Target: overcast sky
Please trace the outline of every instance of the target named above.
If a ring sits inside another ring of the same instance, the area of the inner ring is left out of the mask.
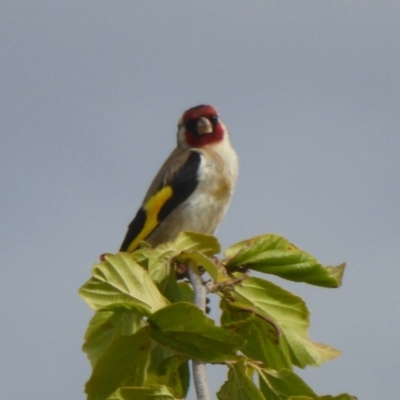
[[[80,349],[91,311],[77,295],[78,288],[88,279],[91,267],[101,253],[117,250],[154,174],[175,145],[176,122],[185,109],[204,102],[216,106],[230,131],[240,159],[240,175],[234,199],[218,234],[223,247],[261,233],[280,233],[327,264],[348,263],[343,288],[330,290],[278,281],[285,287],[304,297],[311,311],[311,338],[342,350],[343,356],[318,368],[308,369],[301,374],[319,394],[336,394],[347,391],[364,400],[397,399],[400,366],[399,319],[400,142],[400,1],[338,0],[317,1],[111,1],[3,0],[0,15],[0,136],[0,261],[1,265],[0,398],[31,399],[50,398],[62,400],[83,399],[83,386],[90,373],[89,363]],[[214,393],[225,378],[220,370],[208,372]]]

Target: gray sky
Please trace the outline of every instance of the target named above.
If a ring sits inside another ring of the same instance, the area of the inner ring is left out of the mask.
[[[341,349],[344,356],[317,369],[308,369],[301,374],[319,394],[349,392],[364,400],[397,399],[400,364],[399,269],[400,79],[400,3],[396,1],[201,1],[27,1],[3,0],[0,18],[0,119],[1,249],[0,398],[32,398],[83,399],[83,386],[90,373],[89,363],[80,348],[91,311],[77,295],[78,288],[88,279],[91,266],[102,252],[117,250],[153,175],[175,145],[176,122],[185,109],[203,102],[216,106],[229,129],[240,159],[240,178],[231,208],[217,235],[224,246],[264,232],[280,233],[327,264],[349,263],[342,289],[329,290],[298,284],[279,283],[305,298],[311,311],[311,338]],[[224,379],[220,369],[208,372],[214,392]]]

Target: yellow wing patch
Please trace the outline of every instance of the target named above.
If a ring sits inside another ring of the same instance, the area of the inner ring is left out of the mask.
[[[171,186],[166,186],[160,190],[155,194],[151,197],[148,200],[144,206],[144,209],[146,213],[146,220],[144,225],[142,229],[136,237],[131,243],[128,248],[127,252],[133,252],[136,248],[141,240],[145,240],[152,231],[156,228],[160,221],[159,222],[158,216],[160,211],[166,202],[171,198],[173,194],[173,190]]]

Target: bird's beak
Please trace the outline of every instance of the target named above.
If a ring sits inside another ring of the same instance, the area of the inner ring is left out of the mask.
[[[210,134],[213,132],[213,128],[211,123],[208,118],[204,117],[200,117],[198,120],[196,127],[197,133],[200,135]]]

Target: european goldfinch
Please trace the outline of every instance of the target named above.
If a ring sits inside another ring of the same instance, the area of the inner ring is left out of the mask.
[[[213,235],[226,212],[235,186],[238,172],[238,163],[237,156],[231,145],[228,131],[215,108],[209,105],[199,105],[184,112],[178,123],[177,145],[160,169],[150,186],[141,206],[133,220],[130,224],[125,238],[119,251],[126,252],[133,252],[142,240],[154,246],[164,242],[173,241],[181,231],[190,231]]]

